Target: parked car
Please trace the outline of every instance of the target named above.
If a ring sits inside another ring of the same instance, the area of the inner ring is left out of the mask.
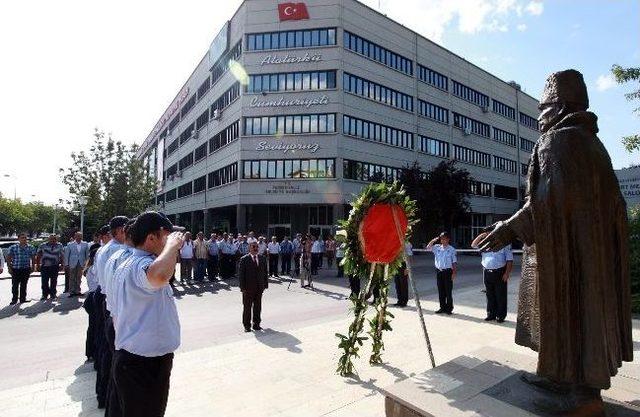
[[[0,249],[2,252],[2,254],[5,258],[6,260],[6,256],[10,247],[18,242],[17,240],[13,240],[11,241],[0,241]]]

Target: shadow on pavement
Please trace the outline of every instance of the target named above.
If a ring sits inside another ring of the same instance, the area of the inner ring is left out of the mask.
[[[81,403],[81,409],[77,416],[83,416],[87,415],[91,412],[97,410],[97,401],[95,391],[95,373],[93,373],[93,364],[86,362],[74,370],[75,380],[66,387],[66,392],[74,403]]]
[[[291,334],[270,329],[265,329],[262,331],[255,331],[254,334],[257,340],[269,347],[277,349],[287,349],[287,351],[294,353],[302,353],[302,349],[297,345],[300,345],[301,341]]]
[[[451,316],[443,315],[441,317],[449,317],[452,319],[456,319],[463,320],[486,325],[489,326],[510,327],[515,329],[517,323],[507,320],[502,323],[498,323],[494,321],[487,322],[482,318],[465,314],[457,313],[456,314],[455,310]],[[411,310],[417,313],[417,307],[414,306],[398,307],[391,305],[392,310],[397,309]],[[436,316],[435,312],[422,308],[424,316]]]
[[[231,291],[232,287],[237,286],[237,284],[231,283],[228,281],[219,280],[213,282],[209,281],[195,282],[195,281],[191,284],[176,283],[173,287],[173,292],[176,299],[181,299],[183,296],[194,295],[201,298],[206,293],[215,294],[221,291]]]

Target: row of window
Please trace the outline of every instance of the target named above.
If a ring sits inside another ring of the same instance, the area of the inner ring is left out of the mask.
[[[346,72],[343,72],[343,89],[348,92],[401,109],[412,112],[414,111],[414,104],[413,97],[409,95],[390,88],[364,79]]]
[[[203,191],[207,188],[207,182],[209,189],[236,181],[238,178],[238,163],[233,163],[229,165],[211,172],[207,176],[203,176],[182,185],[176,188],[169,190],[163,195],[158,197],[158,202],[167,201],[165,202],[170,202],[178,198],[182,198]]]
[[[346,179],[364,181],[380,182],[385,181],[394,181],[399,179],[402,172],[402,168],[398,168],[364,162],[349,160],[345,159],[343,162],[343,177]]]
[[[445,158],[449,158],[449,143],[436,139],[423,136],[419,135],[419,151],[432,155]]]
[[[509,132],[493,127],[493,139],[499,142],[515,147],[516,145],[516,135],[513,134]]]
[[[418,101],[419,107],[418,105],[419,114],[426,117],[442,123],[449,124],[449,110],[445,108],[419,99]]]
[[[530,152],[532,152],[535,145],[535,142],[525,139],[521,137],[520,140],[520,148],[525,151]]]
[[[213,103],[210,108],[212,117],[216,110],[220,112],[240,96],[240,82],[235,82],[231,87],[216,100]]]
[[[475,104],[479,106],[489,106],[489,96],[486,95],[459,82],[452,80],[453,89],[453,94],[465,100]]]
[[[215,85],[217,82],[224,74],[228,70],[230,61],[238,61],[242,53],[242,41],[238,41],[236,45],[224,54],[214,65],[211,69],[211,86]]]
[[[521,175],[526,176],[528,172],[529,163],[521,163]]]
[[[245,135],[270,135],[293,134],[318,133],[336,133],[335,118],[335,113],[317,114],[294,115],[263,117],[245,117]]]
[[[443,90],[448,91],[448,77],[438,72],[424,66],[418,64],[418,78],[422,81],[435,87]]]
[[[343,41],[344,47],[348,49],[396,70],[400,71],[411,76],[413,75],[413,64],[412,60],[406,58],[359,36],[344,30]]]
[[[279,159],[277,160],[247,160],[243,161],[243,179],[292,179],[315,178],[335,178],[335,159]]]
[[[494,155],[493,158],[493,168],[500,171],[503,171],[515,174],[517,173],[517,165],[516,161]]]
[[[539,126],[538,121],[537,119],[525,114],[521,112],[520,113],[520,123],[525,126],[537,131],[539,130]]]
[[[209,139],[208,143],[209,147],[209,152],[210,154],[214,152],[220,148],[225,146],[238,138],[240,135],[239,129],[241,121],[237,120],[215,135]]]
[[[484,167],[491,168],[491,155],[487,153],[472,149],[457,145],[453,145],[453,159],[463,162]]]
[[[343,115],[343,133],[349,135],[365,139],[388,144],[409,149],[413,149],[413,134],[403,130],[376,123],[346,115]]]
[[[471,118],[452,111],[453,115],[453,126],[465,130],[469,129],[471,133],[473,133],[485,137],[490,138],[490,126],[477,120]]]
[[[492,99],[492,103],[493,111],[503,116],[512,120],[515,120],[515,112],[516,112],[515,108],[514,108],[494,99]]]
[[[467,190],[469,194],[486,197],[491,197],[491,193],[492,187],[490,183],[483,182],[479,181],[472,180],[468,182],[468,186]]]
[[[300,72],[280,73],[266,74],[250,75],[247,89],[247,93],[275,92],[284,91],[307,91],[331,89],[336,89],[336,70],[329,71],[320,71]]]
[[[310,47],[336,45],[336,28],[325,28],[323,29],[314,29],[289,31],[271,32],[251,34],[247,35],[247,50],[253,51],[264,50],[271,50]]]

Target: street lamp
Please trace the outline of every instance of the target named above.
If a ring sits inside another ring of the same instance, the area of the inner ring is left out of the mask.
[[[78,199],[78,205],[79,203],[81,209],[80,230],[84,238],[84,217],[85,207],[88,201],[87,197],[85,196],[79,196]]]
[[[7,174],[3,174],[3,177],[8,178],[13,178],[14,186],[14,200],[17,200],[17,195],[16,190],[17,186],[16,185],[17,181],[17,177],[15,175]]]

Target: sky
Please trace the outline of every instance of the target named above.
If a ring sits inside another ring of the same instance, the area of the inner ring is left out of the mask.
[[[71,165],[70,154],[90,148],[94,129],[98,128],[126,143],[142,142],[205,53],[224,22],[232,17],[241,0],[123,1],[22,0],[0,4],[0,122],[0,193],[12,197],[14,192],[25,201],[55,202],[69,195],[60,180],[59,168]],[[619,86],[609,75],[612,64],[640,67],[640,2],[633,0],[600,1],[587,0],[364,0],[363,2],[501,78],[518,82],[526,93],[539,97],[548,73],[573,67],[583,72],[589,91],[591,108],[599,117],[600,137],[610,154],[615,169],[640,162],[640,153],[629,154],[621,146],[620,137],[640,132],[640,118],[632,112],[640,103],[630,103],[623,96],[636,85]]]

